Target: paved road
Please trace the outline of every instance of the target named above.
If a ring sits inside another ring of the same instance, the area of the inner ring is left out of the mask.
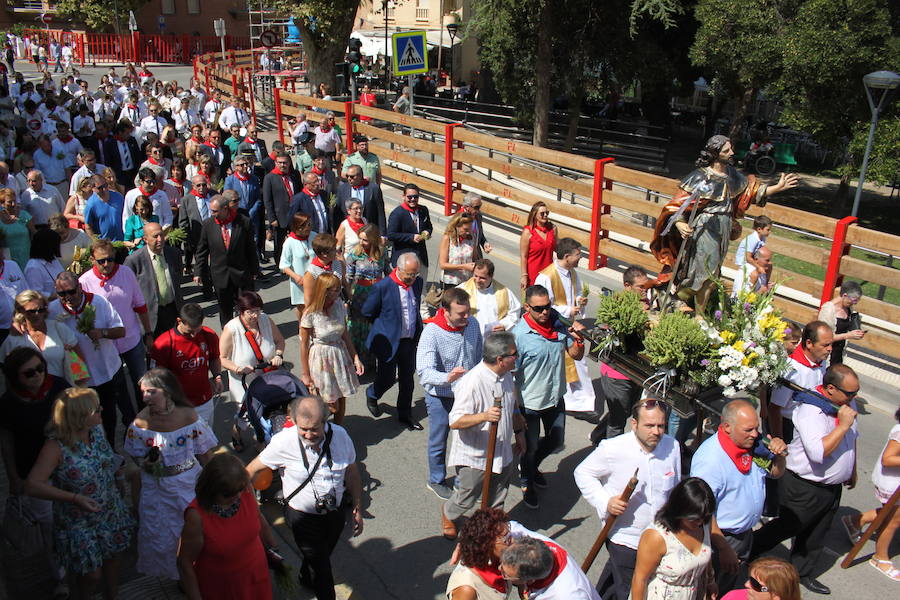
[[[339,544],[334,556],[340,597],[362,600],[442,598],[451,566],[447,563],[454,545],[440,536],[439,512],[442,501],[426,488],[426,432],[408,432],[396,422],[393,404],[395,389],[384,396],[385,415],[375,420],[367,413],[362,390],[349,400],[345,425],[355,443],[366,490],[364,502],[365,532],[359,537]],[[510,493],[506,509],[526,526],[553,537],[580,559],[587,553],[599,529],[598,519],[587,503],[581,500],[571,474],[574,468],[591,450],[587,437],[591,426],[568,418],[565,449],[543,463],[550,487],[542,492],[540,510],[530,510],[521,503],[521,492],[515,487]],[[871,470],[893,423],[891,406],[896,406],[896,391],[864,378],[862,382],[862,397],[873,401],[860,416],[859,487],[845,492],[840,513],[871,508],[875,502],[870,483]],[[864,597],[894,597],[898,586],[861,564],[845,572],[837,565],[850,546],[836,519],[820,562],[821,580],[832,587],[836,599],[856,597],[865,588]],[[288,301],[288,282],[280,276],[259,285],[267,310],[287,339],[286,359],[295,364],[299,359],[297,325]],[[517,239],[513,233],[488,226],[487,233],[495,248],[496,278],[507,285],[518,281]],[[215,428],[222,441],[227,441],[234,407],[222,403],[216,411]],[[584,276],[595,293],[603,286],[618,288],[620,283],[601,274],[590,273]],[[417,386],[414,400],[413,415],[427,425],[422,389]],[[187,81],[188,68],[157,68],[158,76]],[[437,203],[427,201],[438,234],[446,222]],[[216,307],[206,302],[207,325],[219,330]],[[385,195],[390,209],[399,202],[399,191],[385,185]],[[605,550],[599,556],[589,576],[596,580],[606,560]],[[190,284],[185,289],[188,300],[199,300],[198,289]],[[170,586],[167,593],[159,592],[145,597],[177,597]],[[432,257],[437,257],[437,236],[428,245]],[[278,513],[270,507],[266,512],[278,526]],[[246,450],[241,457],[250,461],[253,451]],[[594,311],[596,296],[589,305],[588,315]],[[596,364],[591,372],[598,377]],[[283,525],[277,528],[286,535]],[[871,542],[865,551],[872,552]]]

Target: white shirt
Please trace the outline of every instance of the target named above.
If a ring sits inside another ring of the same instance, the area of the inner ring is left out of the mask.
[[[499,473],[514,459],[513,452],[514,433],[513,416],[518,410],[513,376],[509,373],[499,376],[484,363],[480,362],[456,382],[454,389],[454,402],[449,415],[449,423],[452,424],[464,416],[484,412],[492,407],[496,398],[501,397],[501,418],[498,425],[496,451],[492,465],[492,472]],[[484,471],[486,466],[486,450],[489,439],[490,423],[482,423],[468,428],[450,430],[451,448],[447,462],[448,466],[465,466]]]
[[[226,130],[230,129],[231,126],[236,124],[242,127],[246,126],[251,121],[247,113],[244,109],[240,109],[233,106],[230,106],[222,111],[218,122],[220,127]]]
[[[91,377],[86,385],[93,386],[100,385],[111,380],[121,366],[121,360],[113,339],[101,338],[96,344],[87,335],[77,331],[77,321],[79,317],[68,312],[61,304],[61,300],[57,299],[48,304],[48,320],[55,320],[67,326],[77,337],[79,347],[82,351]],[[95,310],[95,317],[94,326],[98,329],[110,329],[124,326],[120,316],[106,298],[94,294],[91,303]]]
[[[173,112],[173,117],[175,124],[176,130],[183,133],[188,132],[193,125],[203,125],[199,116],[193,109],[188,109],[183,111],[179,110]]]
[[[86,116],[76,115],[73,120],[73,132],[77,135],[83,137],[91,135],[95,132],[95,121],[90,115]]]
[[[415,302],[413,289],[412,285],[405,288],[401,285],[397,285],[401,304],[402,324],[401,339],[408,338],[412,338],[415,334],[415,327],[416,323],[415,314]]]
[[[51,215],[57,213],[63,213],[65,204],[58,190],[52,185],[45,182],[39,192],[35,192],[30,186],[22,192],[22,206],[32,215],[34,225],[40,225],[46,224]]]
[[[127,103],[123,105],[119,118],[119,122],[127,118],[135,127],[139,126],[146,113],[144,111],[139,103],[133,106],[129,106]]]
[[[530,591],[527,596],[527,600],[601,600],[594,586],[581,569],[580,565],[571,552],[567,551],[567,563],[562,572],[545,588]],[[527,529],[517,522],[509,521],[510,533],[515,537],[527,536],[547,542],[557,543],[548,537]]]
[[[54,259],[49,262],[38,258],[30,258],[27,262],[24,271],[28,288],[40,292],[46,299],[55,293],[55,278],[63,269],[58,260]]]
[[[18,199],[20,195],[20,189],[19,182],[13,174],[8,174],[7,177],[6,183],[0,182],[0,189],[4,189],[7,188],[13,190],[13,191]]]
[[[302,134],[310,130],[309,123],[305,120],[298,124],[293,130],[291,135],[294,145],[299,146],[300,144],[299,139]]]
[[[205,104],[203,111],[204,119],[207,123],[211,124],[213,122],[216,113],[222,105],[221,101],[211,100]]]
[[[14,300],[16,295],[28,289],[28,285],[21,269],[16,262],[10,259],[7,259],[3,261],[3,270],[0,276],[0,328],[9,329],[14,311]]]
[[[168,197],[163,190],[158,190],[149,196],[153,208],[153,214],[159,217],[160,225],[164,228],[173,225],[173,216]],[[140,188],[134,188],[126,193],[122,221],[123,225],[134,213],[133,207],[136,200],[139,196],[144,194]]]
[[[822,384],[826,367],[825,361],[811,368],[790,357],[788,361],[789,369],[784,378],[798,385],[811,390]],[[778,386],[773,389],[770,401],[781,408],[783,418],[791,418],[797,404],[792,400],[793,392],[784,386]]]
[[[146,132],[151,132],[155,133],[159,136],[168,123],[163,117],[149,115],[140,120],[140,127]]]
[[[794,437],[789,446],[789,453],[786,460],[787,468],[802,478],[814,482],[829,484],[842,484],[851,478],[855,462],[858,433],[858,420],[855,420],[831,455],[825,456],[823,438],[836,428],[836,417],[827,415],[813,405],[802,403],[796,406],[793,411]],[[856,401],[850,401],[850,407],[857,411]]]
[[[636,549],[643,531],[653,523],[656,513],[666,501],[670,492],[681,479],[681,459],[679,443],[670,435],[663,435],[652,453],[645,452],[632,430],[613,438],[602,440],[598,446],[574,471],[574,478],[585,499],[595,508],[601,520],[608,518],[607,506],[610,498],[620,495],[638,468],[638,484],[623,514],[617,518],[612,528],[610,538],[613,543]]]
[[[100,174],[105,170],[106,166],[99,163],[96,163],[94,171],[89,170],[84,164],[77,170],[76,170],[71,179],[69,194],[74,195],[76,194],[80,183],[84,178]]]
[[[564,317],[568,319],[578,318],[582,311],[575,308],[576,304],[576,299],[580,292],[580,280],[574,269],[570,271],[561,267],[556,263],[554,263],[562,281],[563,287],[566,293],[566,298],[554,298],[553,287],[550,282],[550,278],[546,275],[540,273],[535,280],[535,285],[541,285],[547,289],[550,302],[557,311]]]
[[[884,467],[881,460],[887,447],[891,440],[900,443],[900,424],[896,424],[892,429],[884,448],[877,458],[872,474],[872,481],[877,488],[890,496],[900,483],[900,467]]]
[[[289,501],[289,506],[294,509],[306,513],[316,514],[316,498],[332,492],[335,496],[337,506],[341,503],[345,489],[345,476],[347,467],[355,463],[356,455],[352,441],[344,428],[339,425],[328,423],[325,430],[331,429],[332,433],[329,449],[331,460],[324,456],[311,481]],[[311,471],[320,454],[298,435],[298,427],[289,427],[274,435],[269,443],[258,456],[261,462],[271,469],[284,468],[282,480],[285,498],[291,494],[307,479],[309,472],[304,465],[300,447],[301,442],[305,446],[308,463]],[[320,444],[323,450],[325,442],[324,437]]]
[[[65,155],[63,162],[66,167],[74,168],[77,164],[77,155],[84,148],[79,140],[73,136],[68,142],[64,142],[58,138],[53,139],[51,145],[54,154],[61,153]]]
[[[508,311],[502,320],[498,316],[498,307],[495,287],[493,283],[484,290],[476,289],[476,298],[472,299],[473,315],[479,323],[483,334],[486,335],[492,331],[494,326],[498,324],[502,325],[506,331],[511,329],[519,319],[521,307],[518,297],[506,287],[502,293],[506,293],[508,300]],[[458,286],[461,290],[466,282]]]

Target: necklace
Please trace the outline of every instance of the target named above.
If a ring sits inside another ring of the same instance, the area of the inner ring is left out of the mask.
[[[211,506],[211,510],[221,518],[231,518],[239,511],[241,503],[241,499],[239,495],[237,500],[230,505],[224,507],[214,503]]]

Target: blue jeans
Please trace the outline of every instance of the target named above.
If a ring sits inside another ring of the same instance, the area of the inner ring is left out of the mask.
[[[688,418],[681,418],[674,410],[670,410],[667,430],[668,434],[676,439],[679,443],[684,444],[688,437],[696,426],[697,417],[696,413]]]
[[[120,354],[121,358],[128,370],[128,374],[133,386],[135,397],[136,405],[139,412],[142,407],[141,395],[138,383],[140,379],[147,371],[146,358],[146,350],[143,341],[139,340],[137,344],[131,349]]]
[[[530,487],[534,477],[542,461],[549,455],[562,449],[564,444],[565,424],[565,413],[562,398],[556,406],[538,411],[525,408],[524,412],[527,428],[525,433],[526,449],[521,461],[522,471],[522,487]],[[540,437],[541,425],[544,430],[544,436]]]
[[[446,477],[446,447],[449,430],[449,413],[453,404],[453,398],[438,397],[425,392],[425,400],[429,423],[428,450],[429,483],[443,483]]]

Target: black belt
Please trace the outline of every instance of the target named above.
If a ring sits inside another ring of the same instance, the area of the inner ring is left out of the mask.
[[[796,473],[791,470],[787,470],[787,473],[800,480],[801,480],[805,483],[818,487],[826,489],[830,489],[836,486],[840,486],[840,483],[828,483],[812,481],[805,478]]]

